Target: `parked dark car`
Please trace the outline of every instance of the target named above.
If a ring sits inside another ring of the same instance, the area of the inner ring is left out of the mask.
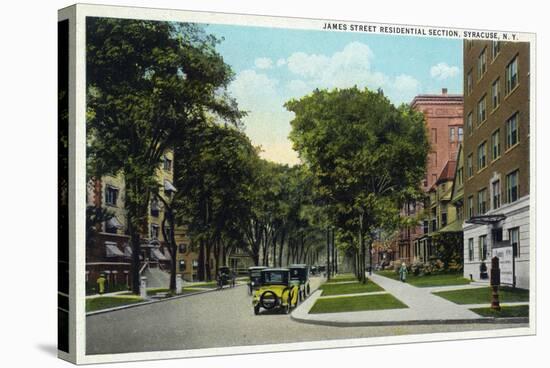
[[[291,277],[291,281],[295,283],[299,286],[299,297],[300,301],[305,299],[310,293],[311,289],[310,290],[309,271],[309,266],[305,264],[293,264],[288,267],[290,271]]]
[[[267,268],[268,267],[262,266],[254,266],[248,268],[249,277],[248,286],[249,295],[252,295],[254,291],[259,289],[260,288],[262,284],[262,280],[261,271]]]
[[[216,276],[218,290],[219,289],[220,289],[227,285],[231,287],[235,287],[235,275],[230,268],[226,266],[221,266],[223,267],[219,267],[217,277]]]

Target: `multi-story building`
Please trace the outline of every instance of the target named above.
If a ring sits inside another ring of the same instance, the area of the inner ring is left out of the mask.
[[[464,208],[466,220],[464,226],[464,251],[465,257],[464,276],[476,280],[485,279],[490,270],[491,247],[501,242],[510,242],[514,250],[515,284],[522,288],[529,288],[529,187],[530,183],[529,138],[530,119],[529,114],[530,64],[528,43],[466,40],[463,45],[464,75],[464,124],[465,128],[464,145]],[[488,272],[482,272],[486,267]]]
[[[428,156],[426,175],[421,186],[426,193],[432,188],[447,162],[455,160],[459,146],[463,138],[463,95],[449,94],[444,87],[441,94],[425,94],[416,96],[411,103],[412,108],[423,113],[431,149]],[[424,234],[423,227],[413,225],[402,229],[398,241],[399,259],[411,262],[419,255],[415,253],[415,241]],[[416,218],[423,212],[423,206],[418,203],[406,205],[402,210],[402,215],[407,217]]]
[[[130,238],[127,231],[127,218],[125,204],[125,181],[122,173],[115,176],[107,175],[92,180],[88,183],[87,198],[88,211],[96,211],[95,216],[108,213],[108,220],[96,222],[92,229],[87,230],[86,263],[86,283],[90,293],[96,286],[96,281],[100,274],[105,275],[108,291],[123,289],[131,285],[131,267],[132,249],[130,245]],[[140,256],[142,272],[154,271],[154,275],[149,275],[158,283],[165,283],[167,288],[168,273],[172,257],[165,243],[162,229],[165,213],[163,201],[153,195],[150,202],[143,231],[140,235],[141,241],[141,251]],[[191,281],[196,279],[198,264],[198,254],[192,250],[184,227],[178,227],[172,231],[165,221],[166,233],[173,231],[177,245],[176,256],[176,271],[185,280]],[[167,151],[162,158],[162,163],[155,173],[159,184],[158,195],[169,203],[172,197],[177,190],[173,184],[173,155],[172,151]]]
[[[416,260],[422,262],[430,261],[430,257],[436,254],[435,248],[437,245],[452,246],[455,239],[445,236],[452,233],[454,234],[462,232],[462,221],[458,220],[458,214],[457,209],[452,201],[453,188],[453,184],[457,169],[457,161],[453,160],[449,160],[442,170],[429,192],[429,197],[425,211],[425,218],[423,221],[423,235],[416,240],[414,252]]]

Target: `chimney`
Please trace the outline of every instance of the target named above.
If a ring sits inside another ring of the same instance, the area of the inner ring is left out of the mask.
[[[447,95],[448,89],[446,88],[442,88],[442,95]]]

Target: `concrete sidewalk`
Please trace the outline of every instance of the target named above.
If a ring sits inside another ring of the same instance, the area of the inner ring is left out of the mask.
[[[362,326],[416,324],[440,324],[494,322],[495,318],[482,317],[469,310],[469,306],[456,304],[432,294],[433,291],[439,290],[439,288],[420,288],[385,277],[374,274],[369,278],[408,306],[408,308],[383,310],[318,314],[308,314],[310,309],[321,295],[321,290],[317,291],[292,312],[291,318],[297,321],[306,323],[337,326]],[[525,318],[513,319],[501,319],[507,322],[526,322]],[[440,289],[449,291],[450,287],[445,287]],[[458,286],[454,289],[470,288]]]

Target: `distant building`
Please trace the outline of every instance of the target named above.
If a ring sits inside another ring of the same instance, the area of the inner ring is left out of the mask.
[[[423,113],[431,149],[428,155],[425,179],[419,184],[426,193],[433,187],[444,167],[449,160],[454,161],[458,152],[458,148],[463,139],[463,95],[449,94],[444,87],[441,94],[427,94],[415,96],[411,103],[412,108]],[[398,240],[398,258],[410,262],[419,256],[417,239],[424,234],[424,226],[419,225],[402,228]],[[410,217],[418,220],[423,210],[422,203],[408,203],[402,210],[402,216]]]
[[[529,101],[530,77],[529,44],[517,42],[478,41],[466,40],[463,45],[464,71],[464,124],[465,128],[464,145],[464,208],[465,218],[464,231],[465,277],[483,281],[485,277],[479,269],[486,266],[490,272],[491,246],[501,242],[510,242],[514,249],[515,283],[522,288],[529,288],[529,196],[530,174],[529,148],[530,130]]]
[[[100,274],[104,274],[107,281],[107,291],[123,290],[131,284],[132,273],[131,268],[132,250],[128,233],[127,212],[125,205],[125,181],[122,173],[115,176],[107,175],[97,178],[91,179],[87,188],[87,203],[88,211],[95,210],[109,214],[109,220],[98,222],[91,228],[87,230],[86,251],[86,286],[89,293],[93,292],[96,287],[96,281]],[[149,269],[154,269],[156,282],[167,283],[171,261],[171,255],[165,243],[162,231],[162,225],[164,217],[164,207],[162,201],[153,196],[150,202],[147,214],[140,237],[141,241],[140,261],[142,274]],[[176,272],[182,275],[184,280],[192,281],[196,279],[198,264],[198,255],[192,249],[184,227],[179,227],[174,230],[166,227],[167,234],[173,230],[177,246],[176,259]],[[159,185],[159,195],[168,200],[177,190],[173,184],[173,154],[170,150],[163,155],[161,166],[157,170],[156,175]]]

